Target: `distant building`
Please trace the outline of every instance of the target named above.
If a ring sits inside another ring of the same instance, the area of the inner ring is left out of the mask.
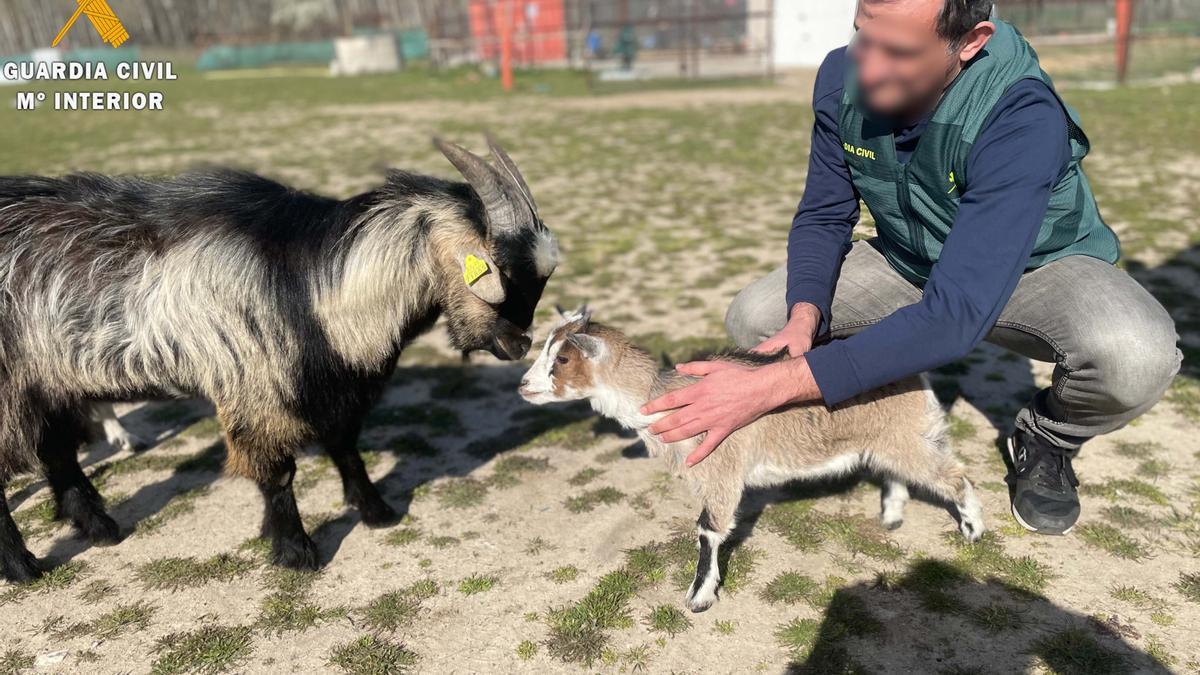
[[[818,66],[828,52],[837,47],[847,44],[853,34],[853,24],[857,0],[774,0],[774,21],[772,41],[775,65],[779,67]],[[749,0],[750,10],[767,9],[768,0]]]

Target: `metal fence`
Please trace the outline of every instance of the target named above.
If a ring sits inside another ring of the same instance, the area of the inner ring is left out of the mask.
[[[1114,30],[1115,0],[997,0],[997,11],[1001,17],[1018,25],[1026,36],[1061,36],[1087,34],[1111,34]],[[1143,36],[1178,35],[1200,35],[1200,0],[1134,0],[1133,31]]]
[[[772,0],[561,0],[561,20],[553,25],[532,21],[528,9],[537,5],[533,2],[500,0],[463,0],[440,3],[430,11],[426,25],[435,64],[444,65],[495,58],[500,46],[503,20],[513,21],[513,62],[519,67],[564,67],[587,68],[615,77],[769,75],[772,71]],[[562,44],[561,51],[550,46]]]

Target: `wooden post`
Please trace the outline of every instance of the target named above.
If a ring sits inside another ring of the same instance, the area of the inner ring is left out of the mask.
[[[1127,73],[1131,38],[1131,27],[1133,11],[1133,0],[1116,0],[1115,10],[1116,14],[1116,55],[1117,79],[1120,84],[1125,82]]]
[[[513,88],[512,55],[512,46],[514,17],[512,12],[514,0],[500,0],[499,7],[502,14],[500,23],[501,31],[501,75],[503,88],[507,92],[511,92]]]

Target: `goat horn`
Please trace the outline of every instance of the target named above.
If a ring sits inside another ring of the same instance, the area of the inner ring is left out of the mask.
[[[535,217],[533,222],[536,222],[537,207],[529,187],[519,170],[516,164],[493,136],[489,132],[486,137],[492,155],[499,167],[501,175],[508,179],[530,209],[530,214]]]
[[[482,159],[457,144],[435,137],[434,144],[459,171],[475,191],[484,204],[489,226],[489,234],[510,232],[517,227],[518,222],[512,201],[504,188],[502,176]]]

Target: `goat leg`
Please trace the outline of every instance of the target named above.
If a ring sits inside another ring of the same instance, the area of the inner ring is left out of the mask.
[[[0,576],[11,583],[21,583],[30,581],[40,577],[42,573],[35,556],[27,550],[19,530],[11,515],[5,494],[5,481],[0,481]]]
[[[37,452],[55,499],[57,517],[69,520],[92,544],[109,545],[119,542],[121,538],[119,525],[105,512],[103,499],[92,483],[83,472],[78,460],[78,446],[86,440],[86,427],[84,419],[78,414],[66,412],[47,416]]]
[[[334,462],[341,477],[345,502],[358,510],[364,524],[370,527],[377,527],[391,525],[398,521],[400,516],[384,499],[369,477],[357,446],[360,429],[360,423],[344,425],[339,432],[331,433],[326,436],[324,443],[326,451]]]
[[[289,456],[278,461],[264,472],[264,477],[257,483],[265,504],[263,531],[272,538],[272,563],[288,568],[304,570],[315,570],[319,567],[317,546],[305,531],[298,510],[293,489],[296,466],[294,458]]]

